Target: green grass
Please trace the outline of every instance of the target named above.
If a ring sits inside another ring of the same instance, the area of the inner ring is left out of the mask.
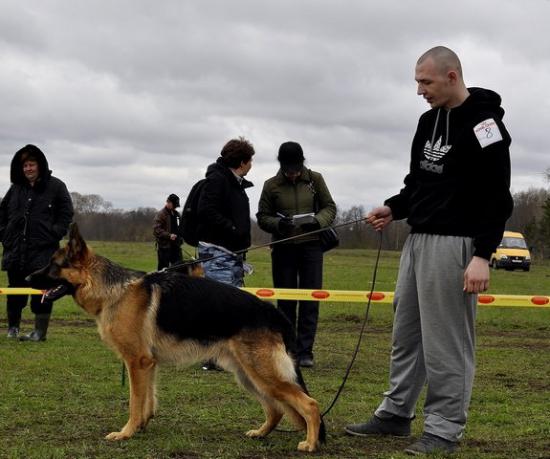
[[[123,426],[127,415],[128,387],[121,387],[121,363],[99,339],[94,322],[68,298],[56,303],[48,341],[39,344],[14,342],[5,339],[5,315],[0,321],[0,458],[237,458],[246,459],[304,457],[294,450],[303,433],[274,432],[264,440],[247,439],[242,433],[262,422],[262,410],[234,382],[230,373],[204,372],[197,366],[189,368],[163,367],[159,373],[159,412],[146,431],[125,442],[111,443],[102,439],[106,434]],[[550,423],[548,419],[550,384],[550,308],[514,308],[480,307],[478,311],[477,373],[466,434],[458,458],[550,458]],[[366,419],[377,405],[387,384],[392,315],[391,305],[374,304],[360,353],[341,398],[325,419],[329,434],[327,444],[313,458],[405,458],[402,450],[410,440],[389,438],[363,439],[345,436],[341,431],[346,424]],[[316,343],[316,368],[303,371],[310,390],[324,408],[330,403],[340,383],[357,340],[365,305],[356,303],[322,303],[318,337]],[[327,255],[325,263],[325,288],[363,290],[370,289],[375,252],[359,250],[335,250]],[[550,263],[534,265],[530,273],[493,271],[491,293],[550,295]],[[150,271],[156,263],[153,244],[91,243],[97,252],[129,267]],[[247,279],[247,286],[271,286],[269,251],[259,250],[249,254],[256,272]],[[386,291],[394,290],[399,254],[392,252],[383,252],[376,289]],[[422,399],[413,426],[415,436],[421,433]],[[26,332],[32,325],[32,315],[26,307],[23,326]],[[6,286],[5,273],[0,273],[0,286]]]

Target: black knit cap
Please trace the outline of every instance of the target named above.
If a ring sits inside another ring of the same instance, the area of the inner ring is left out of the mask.
[[[301,171],[305,159],[304,157],[302,148],[299,143],[290,141],[284,143],[280,146],[277,159],[279,160],[282,170],[286,172],[296,172]]]
[[[167,201],[169,201],[173,204],[174,208],[178,208],[180,205],[180,201],[179,197],[175,194],[170,194],[167,199]]]

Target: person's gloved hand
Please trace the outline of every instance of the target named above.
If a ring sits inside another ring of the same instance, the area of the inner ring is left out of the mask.
[[[279,232],[284,233],[288,232],[294,229],[296,227],[295,226],[291,218],[287,217],[282,217],[281,219],[280,217],[278,224],[278,228]]]
[[[315,222],[305,223],[301,225],[301,229],[305,232],[309,232],[314,231],[320,229],[320,225],[318,221],[317,220],[313,221]]]

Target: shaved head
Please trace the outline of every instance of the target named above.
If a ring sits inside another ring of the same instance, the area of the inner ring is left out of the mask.
[[[433,60],[438,70],[442,73],[446,73],[449,71],[456,71],[460,78],[463,78],[461,63],[456,53],[450,49],[443,46],[437,46],[426,51],[418,60],[416,65],[418,65],[430,58]]]

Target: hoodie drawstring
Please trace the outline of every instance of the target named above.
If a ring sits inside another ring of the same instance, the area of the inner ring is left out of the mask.
[[[446,133],[445,146],[448,146],[449,137],[450,125],[450,115],[451,109],[447,110],[446,125]]]
[[[430,151],[430,157],[432,157],[435,140],[436,132],[440,114],[440,109],[438,109],[434,126],[431,140]]]

